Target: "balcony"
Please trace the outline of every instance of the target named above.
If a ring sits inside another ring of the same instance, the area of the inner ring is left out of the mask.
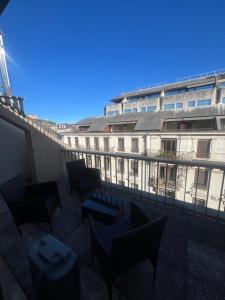
[[[65,162],[69,160],[92,157],[93,163],[95,155],[99,157],[102,167],[106,156],[110,160],[108,164],[109,174],[105,174],[104,170],[101,171],[103,193],[119,196],[125,200],[125,215],[129,215],[129,201],[136,201],[145,211],[152,218],[165,212],[169,213],[169,220],[162,238],[157,269],[156,282],[154,293],[154,299],[189,299],[193,297],[197,299],[223,299],[225,292],[224,280],[225,246],[224,236],[225,228],[224,197],[225,164],[208,163],[207,168],[211,170],[208,188],[205,195],[206,205],[202,207],[195,196],[191,197],[191,181],[193,177],[193,169],[206,167],[206,162],[176,160],[163,158],[89,151],[80,150],[62,150],[62,164],[65,168]],[[89,220],[81,221],[80,200],[77,194],[70,195],[66,173],[58,179],[58,183],[63,209],[58,211],[53,221],[53,234],[80,255],[81,288],[81,299],[107,299],[107,293],[104,282],[96,266],[91,259]],[[32,292],[32,283],[27,255],[30,245],[49,230],[47,225],[39,224],[29,224],[21,226],[22,236],[20,236],[2,198],[0,198],[0,212],[1,216],[0,229],[0,254],[6,266],[11,272],[18,285],[24,295],[24,299],[30,299]],[[113,290],[113,297],[117,299],[119,291],[125,299],[152,299],[153,289],[151,285],[152,273],[152,267],[148,262],[144,262],[132,269],[117,280]],[[167,168],[176,165],[176,180],[174,184],[169,180],[160,182],[159,164],[163,164]],[[134,179],[130,179],[131,166],[130,161],[138,161],[139,176]],[[118,175],[117,164],[119,159],[124,159],[124,171],[122,181]],[[163,182],[164,194],[158,189]],[[175,192],[173,196],[170,192],[172,186]],[[217,184],[216,192],[214,186],[216,177]],[[154,177],[154,180],[147,180]],[[179,190],[175,188],[179,186]]]
[[[11,96],[12,97],[0,95],[0,103],[19,113],[20,114],[24,114],[23,102],[23,98],[19,97]]]

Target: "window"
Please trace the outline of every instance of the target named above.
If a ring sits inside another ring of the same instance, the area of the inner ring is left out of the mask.
[[[118,138],[118,151],[124,151],[124,138]]]
[[[197,169],[195,170],[194,187],[196,187],[200,189],[205,189],[203,190],[207,189],[208,181],[208,177],[209,171],[206,169]]]
[[[78,137],[75,137],[75,147],[78,148],[79,148],[79,141]]]
[[[67,138],[68,142],[68,144],[71,148],[71,137],[69,137]]]
[[[165,91],[165,96],[169,96],[178,94],[181,92],[178,90],[172,90],[170,91]]]
[[[141,107],[141,112],[146,112],[146,107]]]
[[[131,188],[136,189],[134,190],[138,190],[138,184],[134,183],[131,183]]]
[[[225,104],[225,96],[222,100],[222,103]]]
[[[183,103],[176,103],[176,109],[182,109],[183,107]]]
[[[120,173],[124,173],[124,159],[118,159],[118,172]]]
[[[190,108],[195,107],[195,101],[188,101],[188,107]]]
[[[164,104],[164,110],[169,110],[174,109],[174,104],[172,103],[168,104]]]
[[[131,152],[135,152],[138,153],[139,152],[138,139],[139,138],[132,138],[131,141]]]
[[[86,148],[88,150],[90,150],[90,138],[88,137],[85,138]]]
[[[105,157],[104,164],[106,172],[107,171],[110,169],[110,158],[109,157]]]
[[[114,111],[111,111],[107,112],[107,115],[110,116],[114,115]]]
[[[119,114],[119,110],[114,110],[116,111],[111,111],[107,112],[108,117],[109,116],[118,115]]]
[[[225,82],[222,82],[218,85],[221,87],[225,87]]]
[[[131,168],[130,173],[133,175],[138,175],[138,161],[134,160],[131,160]]]
[[[99,151],[99,138],[97,137],[94,138],[94,144],[96,152],[97,151]]]
[[[108,137],[106,138],[105,136],[104,141],[104,151],[107,152],[109,151],[109,138]]]
[[[175,184],[177,168],[174,166],[175,167],[166,166],[168,167],[164,166],[160,166],[160,176],[159,176],[160,178],[166,180],[167,178],[167,183],[172,182]]]
[[[211,105],[211,99],[204,99],[202,100],[198,100],[197,102],[197,106],[207,106]]]
[[[101,168],[101,160],[100,156],[96,156],[95,159],[95,167],[99,169]]]
[[[151,112],[156,110],[157,107],[155,106],[148,106],[147,108],[147,112]]]
[[[128,98],[129,103],[130,102],[134,102],[145,99],[151,99],[158,98],[160,97],[160,93],[154,93],[156,94],[152,94],[137,96]]]
[[[90,167],[92,166],[92,156],[91,155],[87,155],[87,159],[86,157],[87,162],[87,166]]]
[[[124,114],[132,113],[132,109],[124,109]]]
[[[137,108],[132,108],[134,109],[124,109],[124,114],[133,113],[137,113]]]
[[[206,140],[204,139],[200,139],[198,140],[197,153],[197,158],[209,158],[210,152],[210,146],[211,140],[207,139]]]
[[[188,88],[188,92],[194,91],[198,91],[210,89],[212,89],[216,86],[213,84],[206,84],[208,85],[198,86]]]
[[[163,153],[161,153],[164,158],[175,158],[177,146],[177,140],[175,139],[162,139],[161,142],[161,152]]]

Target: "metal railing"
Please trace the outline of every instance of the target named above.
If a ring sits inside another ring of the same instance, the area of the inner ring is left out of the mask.
[[[70,146],[69,145],[64,143],[59,134],[50,128],[50,126],[46,126],[42,124],[36,120],[30,117],[23,113],[18,111],[19,110],[14,108],[9,105],[6,105],[0,101],[0,105],[5,109],[16,116],[21,120],[27,124],[28,124],[44,135],[52,140],[66,149],[70,148]]]
[[[2,95],[0,95],[0,103],[4,104],[3,105],[7,106],[21,114],[24,114],[23,102],[23,98],[19,97],[11,96],[13,97]]]
[[[131,154],[114,153],[79,150],[64,150],[64,154],[65,162],[77,159],[84,158],[89,167],[95,168],[99,168],[101,173],[101,178],[105,186],[114,189],[118,192],[126,192],[130,196],[140,197],[154,202],[156,206],[161,205],[168,205],[208,217],[212,217],[218,220],[225,220],[225,187],[224,183],[225,179],[225,163],[215,162],[197,161],[170,159],[158,157],[150,157]],[[135,163],[137,169],[132,174],[132,167]],[[122,173],[121,170],[121,158],[123,160]]]

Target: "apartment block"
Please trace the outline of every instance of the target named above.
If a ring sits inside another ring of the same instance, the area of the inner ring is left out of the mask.
[[[111,116],[121,114],[125,114],[141,112],[166,111],[170,110],[177,111],[184,109],[185,110],[191,110],[197,107],[207,107],[217,105],[225,105],[225,72],[211,72],[213,73],[201,74],[198,76],[194,76],[181,79],[173,83],[167,84],[158,84],[148,87],[125,93],[113,98],[110,104],[105,106],[105,116]]]
[[[217,105],[206,107],[197,107],[191,110],[144,112],[132,114],[119,114],[115,116],[80,120],[76,131],[63,134],[63,142],[68,144],[75,151],[95,151],[91,154],[83,154],[88,165],[98,167],[101,171],[103,180],[140,191],[150,192],[184,201],[188,203],[195,203],[204,210],[205,206],[216,209],[224,207],[224,200],[219,203],[222,181],[224,180],[222,171],[218,169],[187,167],[182,164],[183,161],[218,162],[225,161],[225,107]],[[161,163],[141,161],[139,157],[161,159]],[[110,154],[132,155],[131,159],[110,157]],[[171,163],[163,162],[163,159],[172,161]],[[174,159],[179,163],[173,163]],[[78,130],[81,125],[82,130]],[[82,129],[86,127],[86,131]]]

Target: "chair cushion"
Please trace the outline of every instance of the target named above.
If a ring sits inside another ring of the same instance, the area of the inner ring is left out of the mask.
[[[18,176],[14,177],[1,185],[0,187],[0,191],[2,192],[4,200],[7,202],[21,201],[27,199],[26,188],[22,175],[16,175]]]
[[[126,218],[112,225],[97,230],[98,235],[102,241],[107,250],[108,253],[111,253],[112,243],[112,239],[116,236],[131,230],[135,227],[130,218]]]

